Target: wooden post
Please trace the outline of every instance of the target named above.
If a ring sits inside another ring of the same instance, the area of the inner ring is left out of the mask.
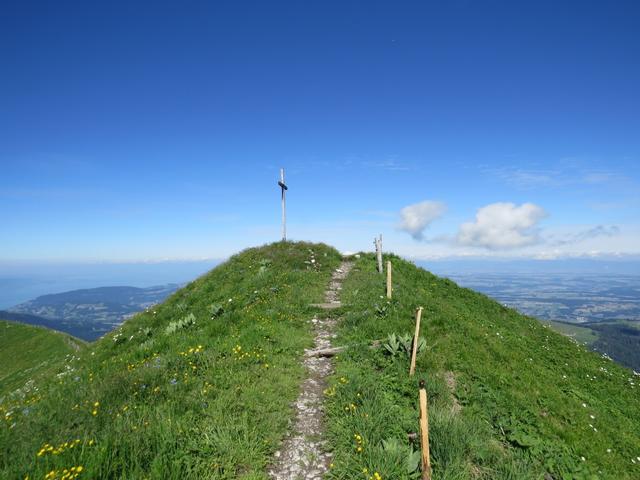
[[[431,480],[431,469],[430,462],[428,420],[427,394],[425,388],[420,388],[419,394],[420,421],[422,464],[422,480]],[[424,386],[424,382],[420,383]]]
[[[389,300],[390,299],[392,298],[392,268],[391,261],[387,261],[387,274],[386,295]]]
[[[409,376],[413,376],[415,372],[416,357],[417,355],[418,342],[420,326],[421,318],[423,307],[419,307],[416,311],[416,320],[415,335],[414,335],[412,351]]]
[[[376,237],[374,237],[374,241],[376,260],[376,268],[379,273],[380,271],[380,267],[378,262],[379,252],[379,245],[378,238]]]
[[[377,268],[379,273],[383,273],[382,252],[382,234],[380,234],[379,238],[375,238],[374,241],[376,248],[377,264]]]

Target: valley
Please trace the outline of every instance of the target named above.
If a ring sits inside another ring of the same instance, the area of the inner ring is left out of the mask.
[[[0,318],[43,326],[64,332],[87,341],[95,340],[119,326],[125,320],[136,313],[143,311],[164,300],[179,288],[177,283],[145,288],[129,287],[104,287],[76,290],[54,294],[44,295],[11,308],[6,312],[0,312]]]

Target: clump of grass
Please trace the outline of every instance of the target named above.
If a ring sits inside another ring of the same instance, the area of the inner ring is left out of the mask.
[[[398,335],[391,333],[382,345],[386,352],[390,355],[394,356],[402,353],[407,356],[412,355],[413,340],[412,336],[408,334]],[[419,354],[425,350],[426,344],[424,337],[419,337],[417,344],[416,353]]]
[[[196,316],[192,313],[190,313],[183,318],[176,321],[170,322],[163,332],[167,335],[170,335],[174,333],[179,330],[187,328],[196,325]]]

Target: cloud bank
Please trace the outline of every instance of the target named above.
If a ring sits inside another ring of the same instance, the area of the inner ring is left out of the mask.
[[[435,201],[425,201],[407,206],[401,209],[400,214],[401,220],[399,226],[400,229],[410,234],[415,240],[422,240],[424,237],[424,230],[435,220],[441,216],[446,211],[446,206],[444,203]]]
[[[559,239],[551,239],[550,243],[553,245],[566,245],[578,243],[587,240],[599,237],[612,237],[620,234],[620,228],[615,225],[597,225],[597,226],[584,230],[576,232]]]
[[[492,249],[509,249],[531,245],[540,242],[540,237],[536,227],[537,223],[547,215],[541,207],[531,203],[525,203],[519,206],[512,203],[498,202],[486,206],[479,209],[476,214],[476,218],[474,222],[463,223],[460,227],[456,240],[459,245],[481,247]]]

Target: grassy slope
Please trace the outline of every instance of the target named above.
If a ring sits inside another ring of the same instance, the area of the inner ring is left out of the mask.
[[[416,377],[408,378],[408,357],[386,355],[383,349],[351,348],[337,358],[336,375],[326,393],[328,401],[329,431],[335,455],[330,477],[338,479],[369,479],[377,472],[384,479],[416,478],[417,471],[409,475],[406,460],[413,448],[406,433],[417,431],[417,379],[425,379],[430,403],[431,451],[435,479],[543,479],[546,473],[561,479],[602,478],[618,479],[640,478],[640,403],[638,377],[535,321],[470,290],[463,289],[393,256],[395,297],[389,304],[383,297],[384,279],[374,271],[373,257],[365,254],[343,286],[343,319],[336,345],[367,343],[393,333],[413,333],[415,306],[424,306],[422,334],[427,342],[427,349],[419,356]]]
[[[339,259],[337,251],[321,245],[277,244],[244,252],[175,294],[156,310],[136,316],[117,331],[81,352],[79,357],[58,368],[67,374],[48,382],[36,381],[37,389],[0,402],[0,478],[43,478],[48,471],[58,472],[49,478],[61,478],[64,468],[83,466],[79,478],[266,479],[265,468],[285,430],[303,371],[299,361],[302,349],[311,343],[308,302],[318,302]],[[344,317],[336,344],[368,342],[391,333],[412,333],[414,306],[425,306],[423,332],[429,348],[419,356],[417,376],[409,379],[407,357],[385,355],[381,349],[355,348],[338,357],[336,375],[327,393],[328,429],[335,456],[330,476],[347,479],[370,478],[376,471],[385,479],[410,478],[405,463],[411,447],[406,434],[417,430],[417,379],[425,378],[429,394],[434,479],[534,479],[550,472],[557,478],[639,478],[640,464],[630,462],[640,453],[639,398],[633,375],[537,323],[476,293],[436,277],[393,256],[395,297],[391,304],[381,297],[384,279],[373,271],[373,257],[364,256],[343,285]],[[166,334],[167,325],[194,314],[196,323]],[[310,247],[314,250],[319,268],[310,268]]]
[[[138,315],[82,353],[81,358],[65,365],[72,369],[59,381],[39,384],[39,392],[26,399],[14,399],[1,407],[12,413],[0,425],[0,478],[42,478],[50,471],[58,472],[49,478],[61,478],[64,468],[83,467],[78,478],[171,479],[266,479],[265,467],[285,431],[304,371],[299,361],[303,348],[311,346],[308,303],[321,301],[332,271],[341,261],[336,251],[323,245],[279,243],[241,253],[176,293],[155,310]],[[171,322],[189,318],[192,313],[196,322],[166,333]],[[311,248],[315,252],[316,264],[310,264]]]
[[[583,344],[590,345],[598,340],[598,333],[587,326],[583,326],[564,322],[550,321],[542,321],[543,324],[548,324],[551,328],[560,333],[570,337]]]
[[[0,397],[5,395],[21,387],[30,379],[45,375],[58,368],[60,363],[67,355],[72,354],[79,350],[85,343],[63,333],[28,325],[8,321],[0,320]]]

